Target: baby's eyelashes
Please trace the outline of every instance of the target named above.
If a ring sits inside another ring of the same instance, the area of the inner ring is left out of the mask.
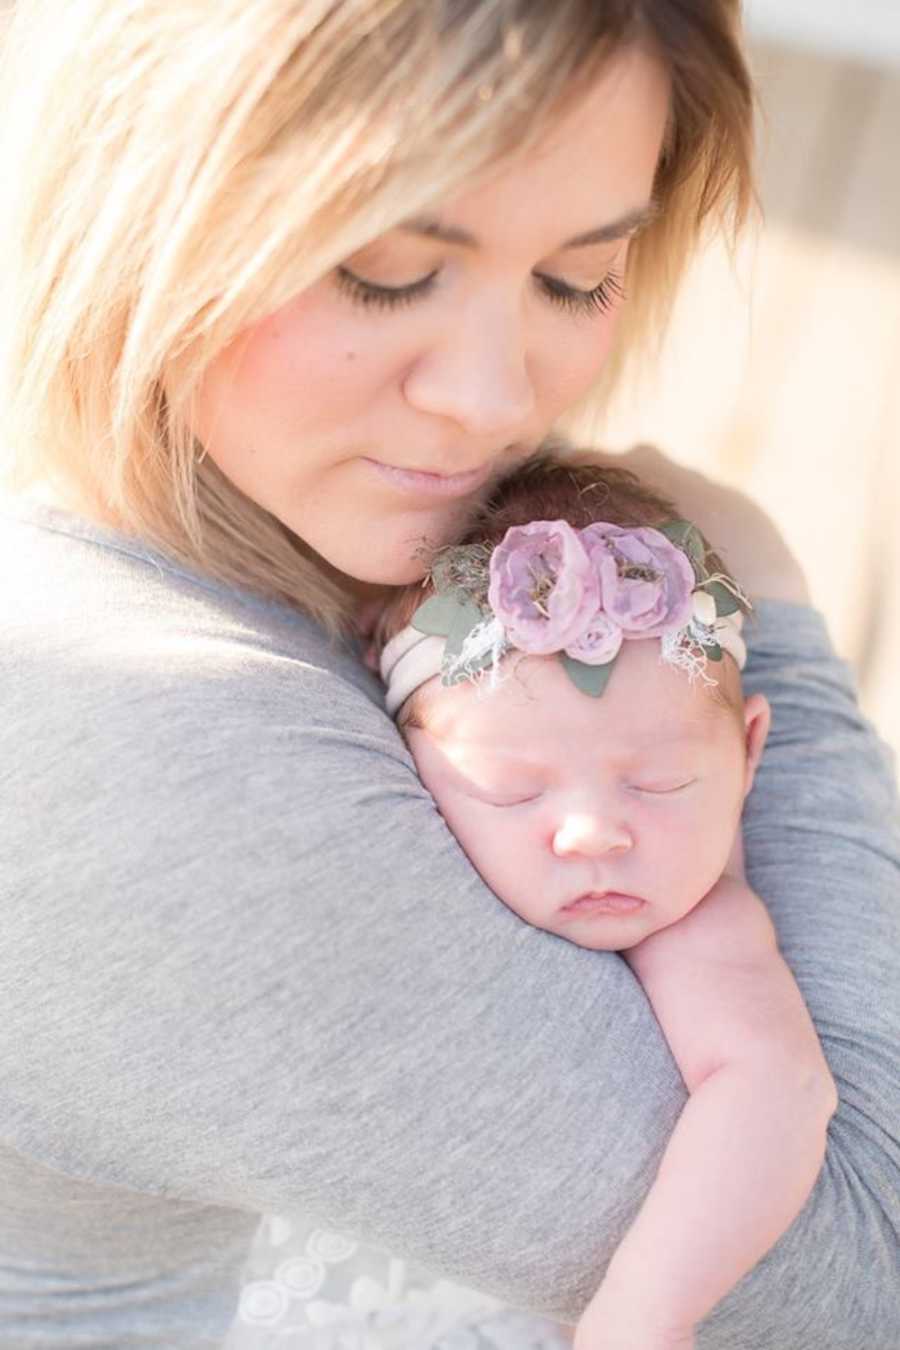
[[[514,777],[504,780],[499,778],[492,781],[492,776],[457,771],[457,785],[465,795],[481,803],[499,808],[523,805],[538,801],[544,794],[546,785],[532,776],[519,781]]]
[[[538,788],[515,792],[502,792],[471,783],[467,783],[464,788],[467,794],[482,803],[500,808],[520,806],[536,803],[545,795],[544,789]],[[685,791],[698,781],[694,778],[677,780],[663,780],[648,782],[631,782],[622,784],[626,791],[644,796],[671,796]]]
[[[543,794],[539,791],[530,793],[526,795],[521,794],[517,796],[488,793],[479,789],[471,790],[471,795],[486,804],[500,808],[524,805],[538,801]]]

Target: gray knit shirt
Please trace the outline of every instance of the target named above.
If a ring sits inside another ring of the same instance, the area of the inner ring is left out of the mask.
[[[187,574],[135,544],[57,515],[0,522],[0,717],[2,942],[0,946],[0,1348],[159,1347],[193,1350],[219,1345],[234,1311],[239,1266],[261,1211],[300,1212],[512,1302],[574,1320],[645,1195],[686,1093],[643,991],[619,955],[587,952],[521,922],[485,888],[440,818],[364,666],[297,613]],[[767,903],[820,1035],[841,1095],[824,1168],[810,1202],[777,1246],[719,1307],[700,1333],[701,1350],[896,1350],[900,1343],[900,854],[892,768],[815,613],[799,606],[760,604],[744,686],[771,699],[775,724],[744,820],[750,879]]]

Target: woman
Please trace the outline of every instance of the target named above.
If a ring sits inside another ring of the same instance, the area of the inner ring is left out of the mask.
[[[702,226],[747,206],[751,99],[730,0],[535,3],[450,0],[220,0],[208,6],[153,0],[21,0],[7,48],[5,251],[5,391],[11,464],[23,498],[4,530],[4,764],[9,802],[2,835],[8,923],[0,987],[4,1085],[1,1345],[216,1346],[237,1300],[237,1271],[260,1211],[297,1211],[507,1299],[572,1321],[642,1199],[685,1095],[662,1038],[628,970],[521,925],[483,886],[442,827],[346,631],[373,590],[419,576],[427,548],[454,537],[475,502],[593,388],[614,344],[631,353],[657,317]],[[686,481],[682,509],[718,539],[736,539],[734,567],[764,601],[747,683],[773,702],[776,730],[747,828],[750,875],[770,906],[842,1093],[826,1166],[810,1204],[771,1254],[716,1312],[705,1343],[717,1350],[887,1350],[898,1342],[896,861],[891,774],[804,595],[802,579],[769,528],[716,490]]]

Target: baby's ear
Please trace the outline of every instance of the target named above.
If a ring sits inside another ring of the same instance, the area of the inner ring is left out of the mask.
[[[748,794],[753,785],[756,770],[761,758],[771,724],[771,710],[767,699],[760,693],[751,694],[745,701],[744,712],[746,761],[746,773],[744,795]]]

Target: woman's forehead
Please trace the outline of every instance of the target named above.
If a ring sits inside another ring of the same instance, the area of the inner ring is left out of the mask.
[[[557,250],[582,235],[604,229],[618,238],[639,226],[652,211],[652,188],[669,113],[669,80],[661,63],[641,47],[631,46],[614,55],[593,82],[576,97],[527,155],[513,154],[492,167],[477,184],[463,189],[424,215],[426,220],[443,219],[459,232],[475,239],[490,232],[491,224],[539,236],[546,252]],[[522,213],[522,201],[530,203],[527,215]]]

